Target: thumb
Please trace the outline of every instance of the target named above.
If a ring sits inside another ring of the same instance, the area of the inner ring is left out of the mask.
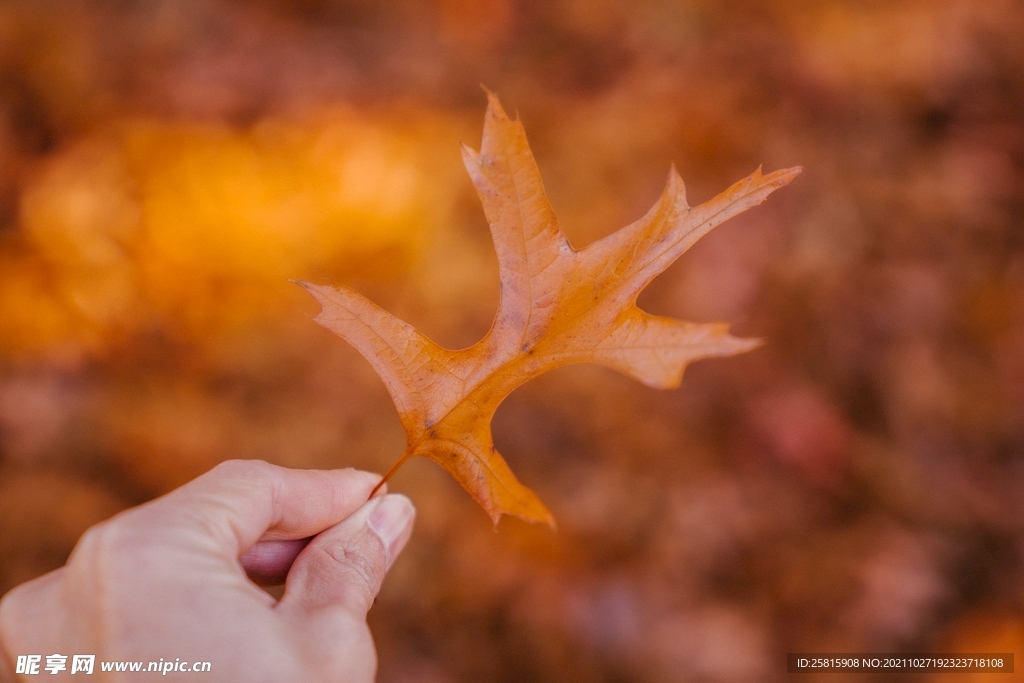
[[[410,500],[401,494],[388,494],[369,501],[343,521],[317,535],[297,557],[288,574],[284,595],[278,606],[285,610],[306,612],[341,611],[341,616],[363,620],[378,593],[387,570],[408,541],[413,525],[415,510]]]

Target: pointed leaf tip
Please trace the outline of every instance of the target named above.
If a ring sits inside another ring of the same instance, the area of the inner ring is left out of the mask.
[[[511,120],[508,116],[496,94],[484,88],[485,93],[488,101],[488,105],[486,115],[505,120]]]
[[[779,185],[780,186],[787,184],[803,172],[803,166],[795,166],[774,171],[766,175],[767,178],[774,178]]]

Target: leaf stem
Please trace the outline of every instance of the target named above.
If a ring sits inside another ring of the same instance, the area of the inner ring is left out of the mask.
[[[372,490],[369,496],[368,500],[373,498],[377,493],[406,460],[412,455],[407,450],[384,475],[382,478]]]

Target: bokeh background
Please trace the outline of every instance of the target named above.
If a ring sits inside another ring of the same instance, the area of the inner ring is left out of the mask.
[[[806,167],[798,181],[702,240],[641,296],[646,310],[699,321],[728,320],[736,333],[766,340],[755,353],[692,365],[680,390],[655,392],[603,368],[562,368],[517,390],[496,414],[495,440],[523,482],[538,491],[561,523],[558,533],[506,518],[496,529],[440,468],[427,461],[409,463],[392,482],[419,506],[418,530],[371,613],[383,682],[556,681],[781,681],[788,651],[1024,651],[1024,5],[1014,0],[435,0],[0,0],[0,592],[60,565],[85,527],[169,490],[228,458],[260,458],[292,467],[356,466],[383,472],[403,450],[404,438],[387,393],[363,359],[310,320],[319,307],[288,279],[350,284],[450,348],[470,345],[485,333],[498,301],[498,273],[484,218],[460,163],[458,143],[479,144],[486,84],[522,117],[562,226],[581,246],[637,218],[654,202],[674,161],[697,204],[756,168]],[[922,675],[901,681],[956,680]]]

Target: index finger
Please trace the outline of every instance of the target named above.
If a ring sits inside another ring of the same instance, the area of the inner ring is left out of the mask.
[[[380,475],[353,469],[327,470],[298,470],[281,467],[257,460],[230,460],[222,463],[193,481],[135,510],[136,514],[157,517],[152,523],[158,528],[170,519],[175,527],[181,525],[188,530],[209,538],[236,557],[247,550],[258,540],[284,540],[310,537],[348,517],[367,500]]]

